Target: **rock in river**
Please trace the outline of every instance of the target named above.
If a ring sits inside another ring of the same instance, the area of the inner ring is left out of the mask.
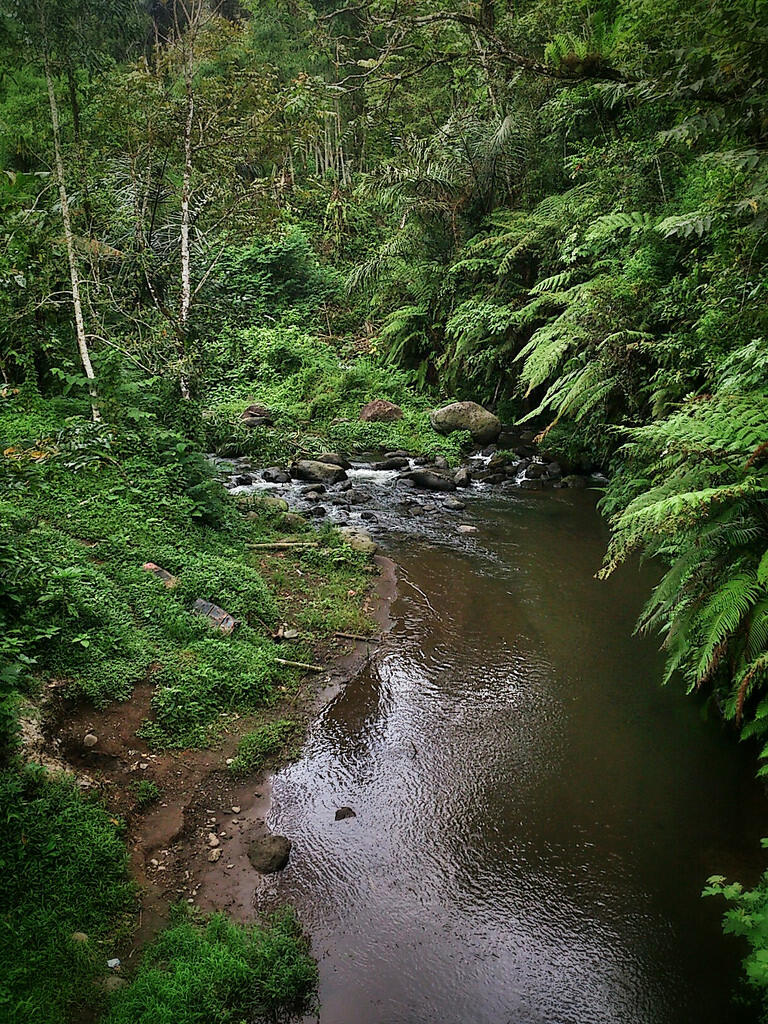
[[[312,460],[301,460],[293,464],[291,472],[294,477],[316,483],[333,484],[346,480],[346,472],[340,467],[333,464]]]
[[[286,471],[279,467],[268,467],[263,470],[262,475],[262,479],[266,482],[278,484],[290,482],[290,474]]]
[[[501,421],[494,415],[476,403],[467,401],[452,403],[446,406],[433,410],[430,416],[431,425],[438,433],[447,434],[459,430],[466,430],[470,432],[474,441],[478,444],[487,444],[494,441],[498,436],[501,430]]]
[[[335,821],[338,821],[357,817],[355,812],[350,806],[344,806],[337,809],[335,813]]]
[[[283,870],[288,862],[292,846],[291,841],[283,836],[275,834],[269,834],[252,841],[248,848],[248,858],[252,866],[258,871],[264,874],[273,873]]]
[[[450,491],[455,490],[456,486],[453,479],[449,477],[427,469],[417,469],[409,472],[401,477],[402,480],[410,480],[415,487],[428,490],[437,491]]]

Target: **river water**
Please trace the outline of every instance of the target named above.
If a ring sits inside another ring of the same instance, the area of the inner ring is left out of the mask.
[[[296,906],[320,961],[321,1024],[721,1024],[752,1019],[732,1002],[742,948],[720,932],[723,902],[699,897],[708,874],[720,873],[753,883],[762,864],[758,838],[766,831],[766,800],[754,780],[754,763],[692,699],[658,685],[662,660],[655,640],[631,637],[634,622],[652,579],[629,567],[604,584],[595,580],[607,537],[590,494],[563,491],[476,500],[458,521],[444,512],[431,530],[387,533],[383,544],[398,565],[399,595],[392,608],[393,627],[368,665],[314,723],[301,759],[276,775],[270,826],[295,841],[290,865],[269,884]],[[333,813],[345,804],[358,816],[336,822]],[[477,533],[461,537],[456,522],[474,523]]]

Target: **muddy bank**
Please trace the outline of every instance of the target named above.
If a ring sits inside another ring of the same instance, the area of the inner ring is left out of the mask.
[[[135,688],[130,700],[100,710],[68,704],[53,687],[47,695],[44,727],[32,756],[54,767],[73,770],[82,788],[98,792],[109,809],[125,818],[131,872],[140,889],[140,911],[137,930],[125,947],[116,951],[125,964],[165,924],[169,905],[183,900],[206,911],[224,909],[243,919],[253,915],[252,895],[259,877],[247,859],[247,843],[262,827],[271,806],[270,773],[286,760],[270,759],[269,768],[247,778],[235,778],[226,765],[236,751],[240,738],[254,724],[250,716],[230,716],[214,749],[155,751],[137,734],[144,722],[151,719],[152,672]],[[371,656],[375,641],[338,639],[316,651],[316,659],[326,666],[324,672],[306,676],[293,696],[258,716],[258,723],[288,717],[296,723],[299,736]],[[364,602],[368,614],[384,632],[389,624],[389,607],[396,594],[395,566],[388,558],[376,556],[378,576]],[[159,801],[144,811],[136,807],[139,784],[152,782],[161,794]],[[215,860],[208,860],[213,848],[220,852]]]

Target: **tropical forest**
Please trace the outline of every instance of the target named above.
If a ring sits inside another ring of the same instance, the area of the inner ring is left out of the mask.
[[[0,0],[0,1024],[768,1024],[768,0],[4,0]]]

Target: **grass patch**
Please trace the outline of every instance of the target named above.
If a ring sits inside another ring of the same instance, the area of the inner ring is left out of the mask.
[[[142,811],[146,810],[160,800],[161,796],[161,791],[157,784],[151,780],[141,780],[133,785],[133,789],[135,796],[135,805],[137,810]]]
[[[298,727],[296,722],[286,719],[280,719],[263,725],[241,737],[235,757],[229,767],[235,775],[246,775],[254,772],[260,768],[268,758],[278,754],[297,733]]]
[[[254,1024],[306,1009],[312,998],[317,984],[317,968],[293,913],[281,912],[262,925],[240,926],[228,921],[222,913],[213,916],[202,926],[185,919],[167,929],[145,953],[136,976],[130,986],[115,995],[103,1024]]]
[[[91,982],[104,971],[106,959],[113,954],[109,940],[134,907],[133,887],[126,878],[127,855],[117,822],[96,802],[81,795],[72,780],[49,777],[43,769],[29,767],[21,771],[9,769],[0,776],[0,930],[0,1019],[11,1024],[59,1024],[77,1009],[91,1005],[97,994]],[[72,939],[73,933],[83,933],[87,940]]]

